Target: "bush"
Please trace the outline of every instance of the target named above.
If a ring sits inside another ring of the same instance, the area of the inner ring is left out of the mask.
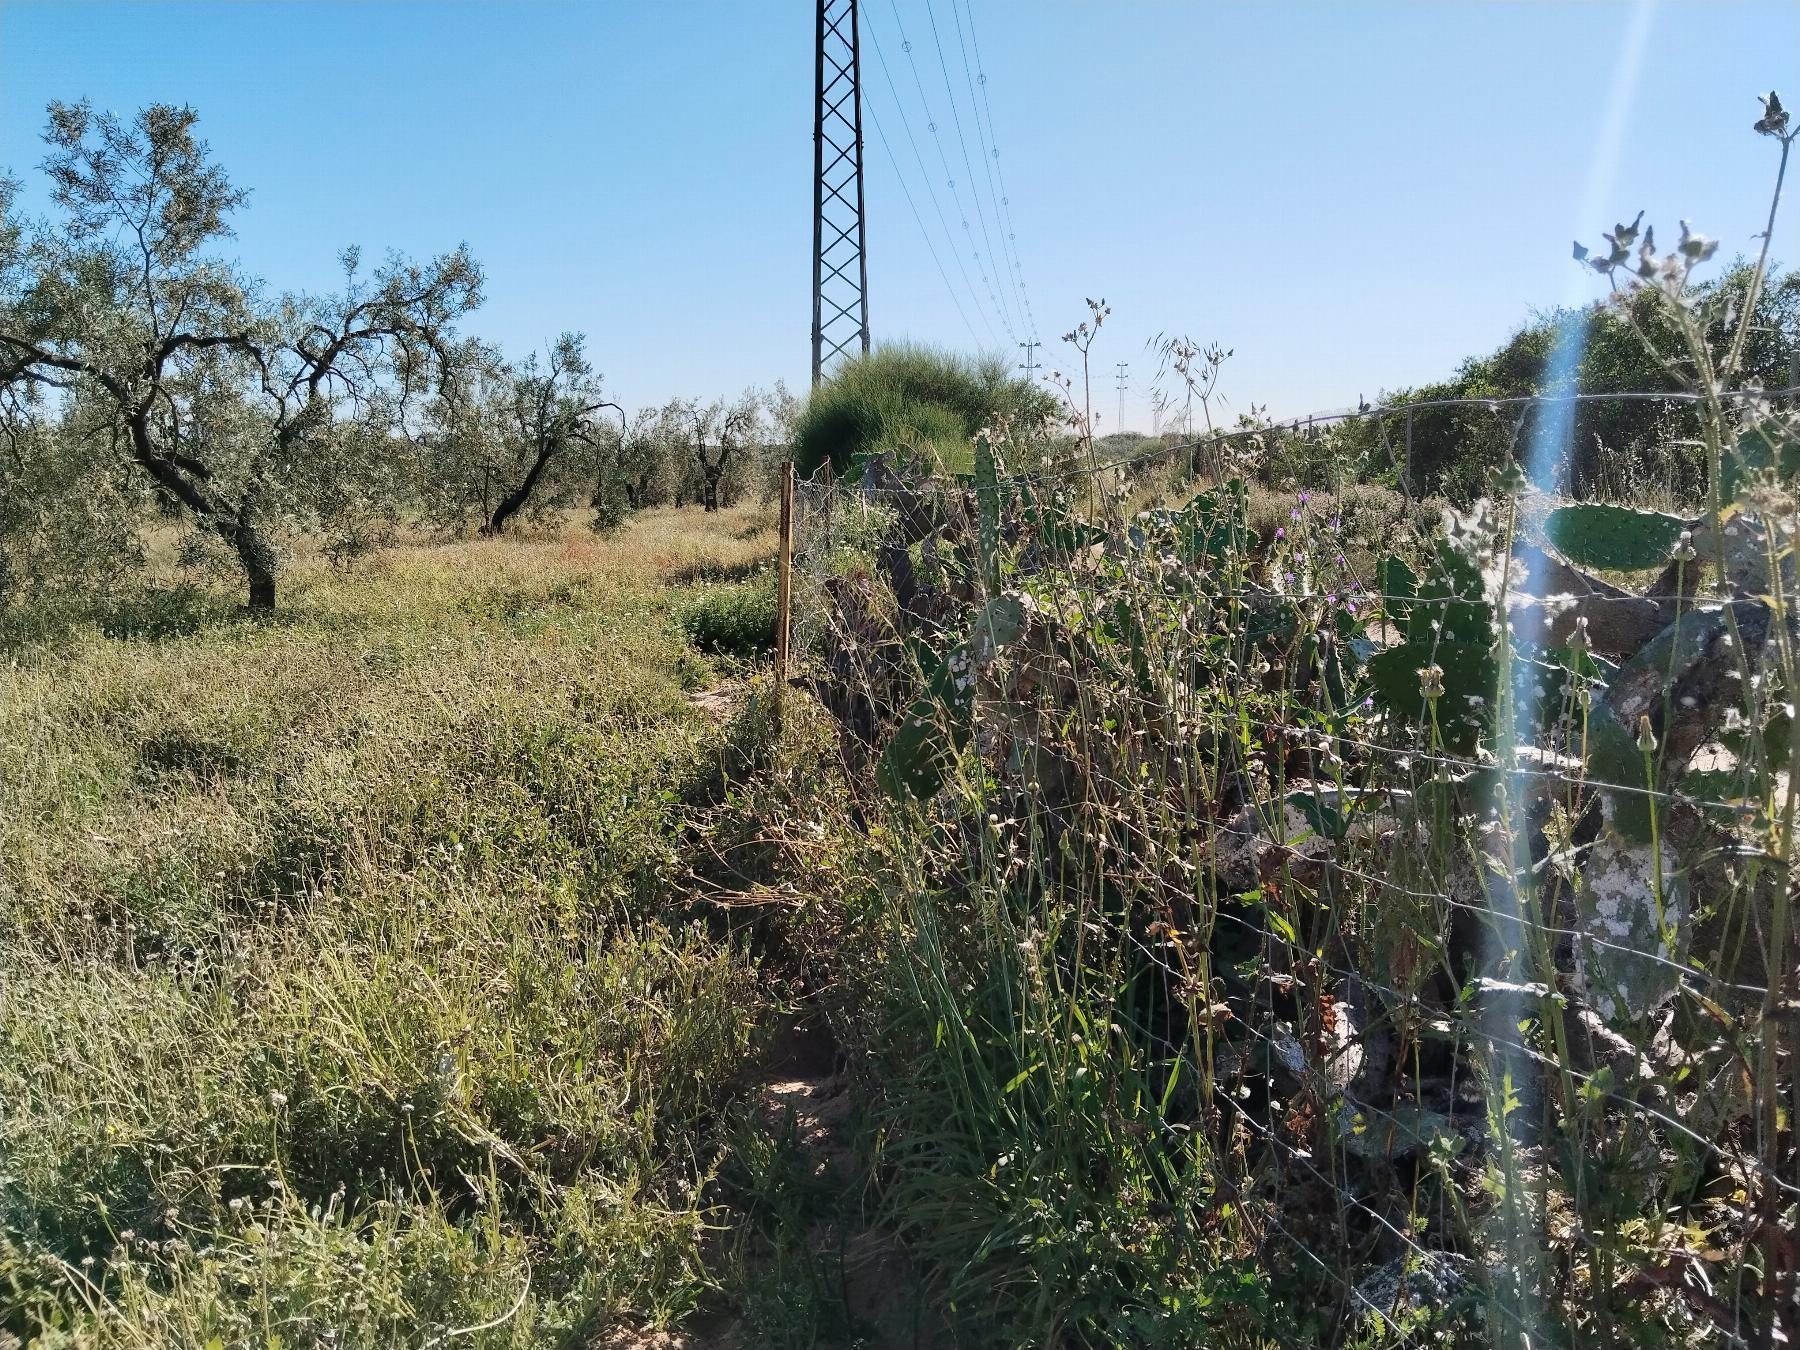
[[[738,583],[710,588],[685,601],[676,609],[676,621],[694,646],[705,652],[746,658],[774,649],[776,630],[776,591],[773,576],[765,575]]]
[[[1579,496],[1695,505],[1706,493],[1704,464],[1691,446],[1699,427],[1691,404],[1651,400],[1591,400],[1570,411],[1481,406],[1417,407],[1413,416],[1410,472],[1413,489],[1467,503],[1487,491],[1490,477],[1534,443],[1541,418],[1569,417],[1565,451],[1547,487]],[[1554,311],[1537,316],[1490,354],[1468,357],[1449,380],[1386,393],[1377,402],[1392,407],[1441,401],[1519,398],[1577,388],[1587,393],[1678,390],[1686,376],[1664,364],[1656,353],[1674,349],[1678,337],[1651,297],[1641,295],[1618,307]],[[1758,301],[1738,383],[1757,381],[1767,388],[1784,388],[1800,342],[1800,271],[1770,277]],[[1322,440],[1339,459],[1374,472],[1397,472],[1405,455],[1405,418],[1398,412],[1345,422]],[[1719,278],[1695,286],[1699,303],[1713,306],[1719,316],[1734,311],[1748,287],[1750,267],[1741,262]],[[1731,326],[1714,317],[1707,322],[1707,340],[1717,361],[1728,344]],[[1558,371],[1557,349],[1566,341],[1576,357],[1570,369]]]
[[[793,451],[798,473],[809,476],[827,461],[841,475],[868,455],[886,449],[900,449],[925,458],[937,468],[959,473],[972,467],[970,440],[979,428],[999,415],[1039,423],[1055,409],[1048,394],[1009,374],[1005,361],[995,357],[972,358],[912,344],[893,344],[846,363],[836,376],[816,389],[799,416],[794,430]]]
[[[1251,531],[1267,544],[1275,540],[1277,529],[1284,529],[1298,538],[1303,532],[1301,525],[1336,522],[1330,533],[1348,571],[1367,585],[1374,582],[1377,558],[1386,553],[1413,556],[1421,539],[1430,535],[1442,520],[1448,501],[1436,497],[1410,502],[1402,493],[1373,484],[1347,486],[1337,493],[1285,493],[1253,488],[1248,495],[1246,519]]]

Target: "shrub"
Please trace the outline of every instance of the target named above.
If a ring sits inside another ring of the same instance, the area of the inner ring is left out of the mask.
[[[1299,538],[1302,523],[1338,522],[1330,531],[1335,552],[1342,552],[1348,572],[1368,585],[1374,580],[1377,557],[1391,552],[1410,556],[1441,522],[1448,502],[1435,497],[1413,502],[1397,491],[1372,484],[1347,486],[1335,493],[1282,493],[1253,488],[1247,498],[1246,520],[1250,530],[1267,544],[1276,539],[1276,530],[1285,530]]]
[[[676,620],[693,645],[705,652],[746,658],[774,649],[776,620],[776,592],[773,578],[765,575],[742,582],[710,588],[688,599],[677,608]]]
[[[1543,485],[1582,496],[1697,504],[1706,492],[1703,458],[1692,446],[1700,427],[1691,405],[1655,400],[1594,400],[1569,411],[1475,406],[1417,407],[1412,418],[1411,478],[1414,489],[1466,503],[1488,490],[1489,477],[1532,444],[1542,417],[1569,416],[1563,482]],[[1667,366],[1657,353],[1672,349],[1677,334],[1652,297],[1640,294],[1612,308],[1561,309],[1537,316],[1490,354],[1468,357],[1449,380],[1387,393],[1378,402],[1393,407],[1442,401],[1516,398],[1578,389],[1590,393],[1679,390],[1685,379],[1682,362]],[[1786,386],[1800,343],[1800,272],[1789,272],[1763,286],[1742,356],[1740,377],[1773,389]],[[1346,422],[1325,439],[1339,459],[1396,472],[1405,456],[1405,417],[1394,413]],[[1749,288],[1751,268],[1741,262],[1716,279],[1695,285],[1696,303],[1710,308],[1704,336],[1718,361],[1734,328],[1721,317],[1738,311]],[[1576,358],[1567,370],[1559,370],[1559,346]]]
[[[836,375],[814,391],[794,426],[793,449],[797,472],[809,476],[827,461],[842,474],[866,456],[884,449],[902,449],[922,456],[941,470],[966,471],[972,462],[968,442],[979,428],[999,415],[1038,423],[1055,410],[1050,395],[1009,374],[1005,362],[997,357],[972,358],[913,344],[891,344],[845,364]]]

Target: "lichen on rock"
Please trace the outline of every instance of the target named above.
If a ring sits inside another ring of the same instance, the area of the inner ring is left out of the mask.
[[[1609,1022],[1636,1021],[1662,1006],[1676,992],[1690,935],[1690,917],[1685,888],[1673,851],[1664,843],[1659,854],[1650,845],[1627,841],[1609,828],[1586,851],[1576,898],[1576,975],[1590,1002]]]

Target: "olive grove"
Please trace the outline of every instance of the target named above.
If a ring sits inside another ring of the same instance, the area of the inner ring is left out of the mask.
[[[240,568],[252,609],[275,605],[280,533],[295,526],[331,529],[387,497],[394,476],[384,448],[406,427],[425,392],[446,382],[468,352],[454,325],[481,301],[481,270],[464,247],[421,264],[395,256],[366,270],[355,247],[343,251],[343,288],[331,295],[271,294],[215,251],[248,193],[232,184],[194,133],[194,111],[155,104],[128,123],[80,104],[51,105],[46,163],[57,219],[28,225],[15,214],[16,186],[9,182],[0,206],[0,386],[10,427],[54,403],[61,445],[98,449],[134,491],[145,491],[226,549]],[[44,454],[52,442],[41,436],[13,442]]]

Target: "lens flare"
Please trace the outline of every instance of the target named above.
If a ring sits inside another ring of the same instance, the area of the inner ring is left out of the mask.
[[[1531,869],[1524,775],[1519,772],[1518,747],[1535,745],[1539,731],[1534,667],[1513,657],[1500,677],[1509,683],[1511,716],[1499,718],[1497,753],[1505,772],[1506,835],[1512,851],[1504,873],[1490,871],[1487,886],[1490,921],[1483,970],[1488,979],[1483,995],[1483,1015],[1489,1034],[1489,1098],[1503,1103],[1491,1124],[1506,1160],[1504,1181],[1511,1192],[1525,1190],[1512,1162],[1514,1141],[1540,1117],[1534,1086],[1534,1066],[1520,1041],[1523,1024],[1544,1012],[1525,938]],[[1535,406],[1522,467],[1531,486],[1548,491],[1564,482],[1571,455],[1579,379],[1588,328],[1583,306],[1586,275],[1573,268],[1563,294],[1563,310],[1540,386],[1548,400]],[[1626,23],[1593,150],[1586,185],[1570,237],[1582,238],[1607,211],[1656,7],[1655,0],[1638,0]],[[1517,1283],[1501,1295],[1517,1325],[1534,1345],[1542,1338],[1544,1304],[1534,1270],[1538,1235],[1511,1226],[1530,1226],[1530,1200],[1522,1194],[1501,1208],[1510,1231],[1494,1235],[1509,1247]],[[1522,576],[1506,576],[1503,591],[1517,584],[1525,595],[1543,596],[1542,567],[1528,564]],[[1514,642],[1537,644],[1543,633],[1516,628],[1503,650],[1510,653]],[[1532,608],[1533,624],[1542,625],[1543,607]]]

